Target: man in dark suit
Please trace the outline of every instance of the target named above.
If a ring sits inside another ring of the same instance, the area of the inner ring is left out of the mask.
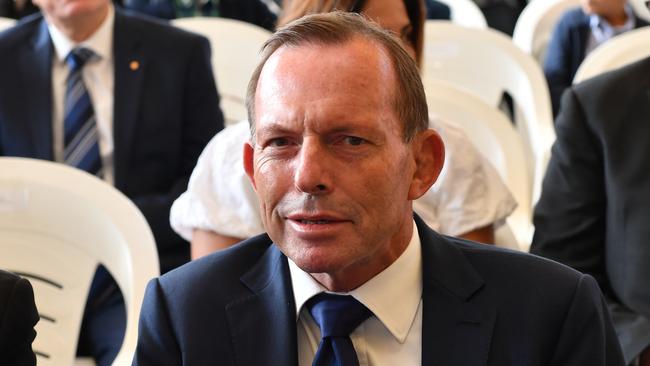
[[[580,65],[587,55],[596,47],[616,35],[631,29],[647,26],[647,22],[636,15],[626,0],[582,0],[583,6],[572,9],[563,14],[555,28],[550,42],[548,46],[544,64],[544,71],[550,91],[554,117],[558,114],[562,94],[572,83],[574,77]]]
[[[603,299],[594,280],[567,267],[534,256],[438,235],[413,214],[411,201],[425,193],[437,178],[444,160],[444,146],[438,134],[429,128],[426,101],[416,64],[393,36],[355,14],[333,13],[303,17],[275,33],[263,51],[262,61],[251,81],[248,98],[252,138],[244,147],[244,165],[258,196],[266,233],[188,264],[150,282],[141,313],[140,333],[133,365],[184,365],[217,363],[221,365],[374,365],[622,365],[621,356]]]
[[[135,16],[114,8],[108,0],[63,1],[59,0],[37,0],[44,16],[37,15],[25,20],[0,36],[0,139],[0,156],[19,156],[58,161],[98,174],[130,198],[143,213],[152,229],[157,243],[162,272],[165,272],[189,261],[189,245],[171,230],[168,220],[171,204],[186,188],[189,177],[199,155],[207,141],[224,126],[218,96],[211,68],[209,43],[205,38],[179,30],[170,26]],[[115,283],[101,266],[92,285],[81,334],[80,347],[85,348],[104,364],[110,363],[120,347],[124,329],[124,312],[123,301]],[[80,55],[89,57],[81,68],[72,69],[72,60],[78,67]],[[85,122],[82,129],[75,130],[75,122]]]
[[[39,316],[35,305],[33,292],[30,282],[12,273],[0,270],[0,365],[23,366],[36,365],[36,358],[32,348],[32,343],[36,335],[34,327],[39,320]]]
[[[534,216],[535,231],[531,251],[564,263],[596,278],[608,299],[613,320],[626,358],[629,362],[650,345],[650,289],[648,282],[650,275],[650,247],[646,244],[650,234],[650,195],[648,191],[650,184],[650,127],[647,122],[650,115],[650,57],[631,65],[584,82],[568,90],[563,97],[561,111],[556,123],[557,137]],[[646,351],[642,365],[650,365],[650,352]]]

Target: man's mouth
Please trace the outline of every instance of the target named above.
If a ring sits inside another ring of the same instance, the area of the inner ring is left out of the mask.
[[[299,220],[295,220],[303,224],[327,224],[333,222],[330,220],[310,220],[303,219]]]

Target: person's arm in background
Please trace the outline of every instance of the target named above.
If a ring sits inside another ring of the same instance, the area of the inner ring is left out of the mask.
[[[194,229],[192,235],[191,244],[191,259],[193,260],[227,248],[241,241],[247,239],[221,235],[213,231],[201,229]]]
[[[34,327],[38,321],[39,317],[34,300],[34,296],[31,284],[27,280],[8,272],[0,271],[0,365],[18,365],[23,366],[36,365],[36,357],[32,349],[32,343],[36,335]]]
[[[458,235],[460,237],[465,239],[474,241],[486,244],[494,244],[495,238],[494,225],[491,224],[486,226],[469,231],[469,232]]]

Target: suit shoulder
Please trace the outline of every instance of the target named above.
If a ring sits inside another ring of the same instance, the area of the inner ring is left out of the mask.
[[[448,238],[459,248],[482,276],[500,281],[515,282],[521,281],[530,285],[535,284],[553,284],[558,281],[575,284],[585,275],[574,269],[560,263],[533,254],[477,243],[455,238]]]
[[[204,257],[190,262],[167,273],[160,277],[160,282],[163,289],[172,289],[181,288],[187,285],[187,283],[192,283],[194,288],[192,291],[198,290],[195,286],[213,286],[216,280],[225,286],[239,285],[239,279],[245,273],[261,258],[270,247],[272,243],[266,234],[264,234],[243,241],[227,249],[213,253]]]
[[[558,22],[558,27],[567,28],[575,28],[583,26],[587,26],[588,17],[582,10],[580,6],[571,8],[564,13],[563,13]]]
[[[580,100],[588,99],[590,104],[600,101],[603,102],[609,102],[612,100],[631,100],[631,97],[639,94],[639,90],[648,88],[650,81],[650,57],[643,59],[617,69],[607,72],[584,81],[574,87],[575,92]]]
[[[41,25],[43,19],[40,14],[34,14],[23,19],[18,22],[12,27],[8,28],[0,33],[0,53],[4,55],[18,48],[30,47],[32,43],[32,40]]]

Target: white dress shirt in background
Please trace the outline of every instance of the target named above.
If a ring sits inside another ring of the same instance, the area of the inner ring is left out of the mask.
[[[52,93],[53,138],[54,161],[64,162],[64,108],[66,88],[66,81],[70,71],[65,59],[71,50],[77,47],[82,46],[92,50],[97,56],[86,63],[82,70],[82,77],[93,106],[97,124],[100,154],[102,161],[103,179],[110,184],[114,183],[113,153],[114,149],[113,134],[113,111],[114,69],[113,48],[114,10],[111,5],[108,15],[100,27],[84,42],[76,43],[69,39],[53,25],[48,23],[48,28],[54,47],[54,54],[52,60]]]

